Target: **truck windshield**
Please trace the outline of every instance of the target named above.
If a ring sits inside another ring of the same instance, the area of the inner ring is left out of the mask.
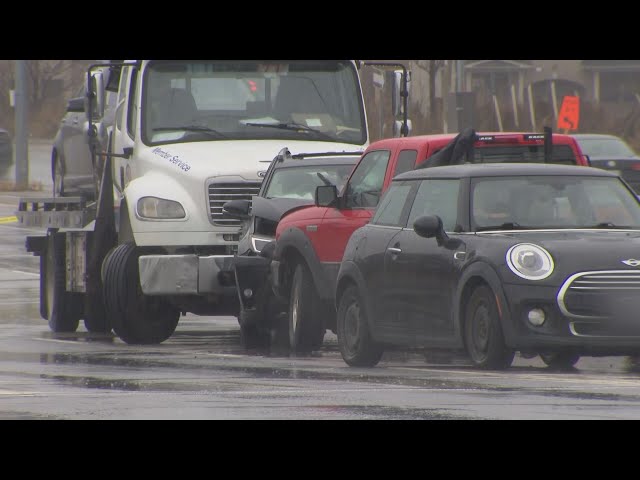
[[[350,61],[316,61],[279,62],[245,61],[152,61],[146,68],[143,79],[142,123],[143,141],[149,145],[192,141],[280,139],[330,141],[363,145],[367,139],[361,91],[356,70]],[[299,125],[299,128],[282,128],[282,125]]]

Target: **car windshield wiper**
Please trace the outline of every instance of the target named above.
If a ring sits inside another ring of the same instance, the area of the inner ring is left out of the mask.
[[[316,174],[323,182],[326,186],[335,186],[332,182],[321,173],[320,172],[316,172]]]
[[[477,232],[485,231],[502,230],[527,230],[533,228],[528,226],[523,226],[515,222],[507,222],[500,225],[492,226],[485,226],[476,228]]]
[[[316,129],[310,127],[306,125],[293,122],[283,123],[267,123],[247,122],[243,125],[249,126],[260,127],[272,128],[295,131],[301,131],[315,134],[323,138],[327,139],[334,140],[331,136],[323,132]]]
[[[177,126],[157,127],[152,129],[152,131],[163,131],[182,130],[192,132],[200,132],[214,135],[223,138],[228,138],[227,136],[218,131],[202,125],[183,125],[181,126]]]

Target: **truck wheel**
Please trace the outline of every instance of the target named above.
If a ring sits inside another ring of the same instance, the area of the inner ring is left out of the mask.
[[[499,314],[494,294],[488,286],[482,285],[474,290],[468,302],[465,314],[464,331],[464,338],[467,351],[473,363],[477,367],[485,369],[504,369],[510,366],[514,357],[514,351],[506,347],[500,323]]]
[[[65,257],[66,253],[65,242],[65,236],[54,231],[50,231],[47,235],[47,243],[43,269],[40,276],[45,278],[41,283],[41,289],[44,283],[44,310],[51,332],[76,332],[82,312],[82,305],[80,295],[66,292],[65,280],[66,264]],[[43,309],[41,304],[41,314]]]
[[[383,353],[383,348],[371,339],[365,306],[361,300],[356,286],[350,285],[341,297],[337,314],[337,331],[338,347],[345,362],[350,366],[365,367],[374,367],[380,360]]]
[[[107,319],[116,334],[125,342],[129,344],[154,344],[161,343],[172,335],[178,324],[180,311],[161,297],[144,295],[140,287],[138,261],[141,250],[133,243],[124,243],[113,248],[106,256],[102,266],[103,294]]]
[[[54,197],[62,197],[65,195],[64,188],[64,175],[62,163],[57,153],[55,150],[53,154],[52,177],[53,189]]]
[[[257,324],[251,319],[246,319],[246,311],[241,309],[238,319],[239,320],[241,336],[240,336],[242,345],[247,349],[263,349],[269,347],[270,337],[269,331]]]
[[[92,333],[107,333],[111,332],[111,327],[108,321],[103,300],[103,296],[101,290],[96,294],[92,295],[86,294],[85,307],[83,316],[85,328]]]
[[[295,353],[307,353],[321,346],[325,331],[322,319],[322,303],[317,294],[311,273],[305,264],[299,263],[296,267],[293,278],[289,304],[289,339],[291,351]]]

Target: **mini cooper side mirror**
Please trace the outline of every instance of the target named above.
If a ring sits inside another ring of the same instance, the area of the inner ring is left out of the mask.
[[[227,201],[223,206],[223,213],[231,217],[242,220],[248,219],[250,217],[249,213],[251,204],[250,200],[242,199]]]
[[[325,207],[330,206],[337,200],[338,196],[337,187],[334,185],[324,185],[316,187],[315,196],[315,205],[318,206]]]
[[[418,235],[427,238],[436,237],[439,246],[446,242],[449,238],[444,230],[442,221],[440,217],[436,215],[429,216],[423,216],[419,217],[414,221],[413,228]]]

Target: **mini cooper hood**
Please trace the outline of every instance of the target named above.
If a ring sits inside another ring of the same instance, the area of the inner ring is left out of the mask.
[[[177,143],[146,147],[140,155],[161,165],[165,164],[168,170],[187,173],[192,176],[207,177],[231,175],[239,175],[247,179],[262,179],[259,173],[266,171],[270,163],[278,154],[282,148],[287,147],[292,154],[305,153],[351,151],[357,150],[362,147],[351,144],[325,142],[280,140],[222,141],[218,140],[182,143]]]
[[[525,243],[533,243],[546,249],[552,256],[557,266],[561,265],[577,267],[581,270],[589,270],[636,269],[640,272],[640,230],[629,231],[604,229],[602,230],[563,230],[528,232],[512,232],[497,234],[493,234],[510,240],[510,244]],[[633,260],[639,260],[638,266],[633,266]],[[631,265],[623,263],[623,261],[630,261]]]

